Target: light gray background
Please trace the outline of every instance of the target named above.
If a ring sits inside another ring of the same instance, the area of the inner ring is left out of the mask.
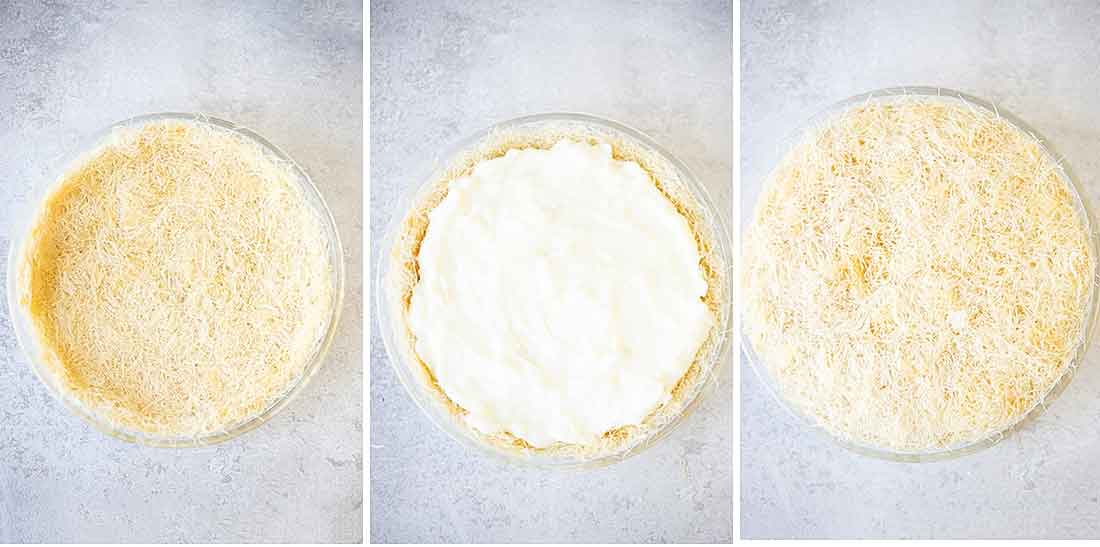
[[[130,445],[97,432],[56,403],[35,377],[13,336],[6,303],[0,316],[0,542],[140,542],[361,541],[363,528],[362,415],[362,11],[358,2],[153,2],[150,8],[131,2],[75,2],[70,6],[54,2],[0,2],[0,215],[0,253],[7,259],[13,214],[30,206],[31,189],[58,175],[58,159],[72,153],[78,139],[123,118],[152,111],[200,111],[250,126],[282,148],[309,172],[333,209],[347,257],[347,289],[339,332],[323,367],[299,397],[263,427],[221,445],[199,449],[159,449]]]
[[[549,111],[583,111],[623,121],[647,133],[683,159],[704,180],[718,204],[731,204],[732,146],[732,15],[728,2],[568,2],[439,2],[430,10],[411,2],[372,2],[371,10],[371,221],[372,263],[380,256],[379,239],[400,194],[418,183],[437,151],[490,124],[521,115]],[[518,468],[469,452],[434,427],[403,390],[385,354],[375,321],[371,320],[371,539],[380,542],[511,542],[730,541],[732,534],[732,367],[726,367],[717,391],[670,438],[639,455],[603,470],[565,472]]]
[[[1100,33],[1100,7],[1094,2],[1053,3],[1016,8],[1014,2],[812,2],[743,2],[742,6],[742,218],[749,218],[763,179],[779,156],[774,147],[808,118],[828,105],[857,93],[897,85],[930,85],[954,88],[991,101],[1024,119],[1050,140],[1086,186],[1092,206],[1100,192]],[[771,399],[747,365],[742,366],[742,448],[741,529],[743,537],[1032,538],[1100,537],[1100,434],[1100,363],[1095,349],[1067,390],[1041,418],[993,448],[953,461],[925,464],[890,463],[855,455],[802,426]]]

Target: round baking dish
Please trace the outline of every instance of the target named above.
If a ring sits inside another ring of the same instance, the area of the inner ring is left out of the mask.
[[[228,121],[197,113],[164,112],[141,115],[112,124],[83,139],[76,153],[70,154],[53,174],[57,178],[37,188],[29,206],[15,220],[8,260],[7,297],[15,333],[36,375],[54,396],[72,412],[102,432],[125,441],[160,447],[196,447],[216,444],[236,437],[265,423],[300,393],[321,365],[335,334],[343,300],[345,276],[343,251],[332,214],[310,177],[289,156],[256,132]],[[258,144],[275,161],[287,165],[295,175],[306,201],[316,212],[325,232],[333,287],[333,303],[324,332],[302,374],[285,394],[261,412],[222,431],[199,437],[178,437],[158,436],[116,426],[97,415],[62,388],[41,357],[44,350],[39,341],[27,312],[19,302],[20,288],[18,284],[21,257],[39,205],[62,180],[62,174],[79,162],[83,154],[105,143],[115,129],[140,126],[157,121],[183,121],[232,132]]]
[[[546,113],[512,119],[492,126],[463,139],[433,159],[430,166],[402,196],[384,233],[376,278],[376,308],[382,336],[390,363],[409,396],[434,424],[469,449],[518,463],[552,467],[598,467],[618,462],[658,442],[689,415],[707,393],[714,391],[723,356],[728,354],[731,307],[729,266],[731,262],[730,246],[720,216],[706,189],[682,162],[641,132],[620,123],[589,115],[572,113]],[[470,427],[442,401],[440,394],[428,386],[428,377],[424,366],[411,348],[405,331],[404,310],[399,295],[399,266],[395,259],[401,246],[410,244],[403,231],[404,221],[459,173],[512,143],[521,146],[530,139],[544,140],[547,134],[599,140],[646,154],[671,180],[657,179],[664,185],[674,185],[671,189],[699,220],[696,231],[709,245],[712,262],[718,264],[719,324],[714,328],[702,357],[695,362],[700,369],[686,394],[666,404],[671,416],[610,452],[550,451],[503,446]]]
[[[1093,255],[1093,283],[1081,318],[1084,336],[1076,349],[1072,363],[1032,408],[1025,412],[1012,424],[1003,430],[973,441],[930,451],[896,451],[854,442],[833,433],[800,411],[782,396],[777,382],[753,348],[748,332],[749,319],[742,315],[741,341],[743,350],[750,367],[776,402],[799,421],[820,432],[837,444],[863,455],[888,460],[906,462],[924,462],[944,460],[971,454],[994,445],[1042,414],[1046,407],[1062,393],[1071,381],[1075,370],[1084,361],[1085,355],[1096,333],[1099,300],[1097,278],[1100,272],[1100,236],[1093,214],[1082,197],[1082,188],[1070,169],[1060,158],[1045,138],[1022,120],[986,101],[951,89],[924,86],[887,88],[859,94],[834,104],[815,115],[795,132],[786,137],[776,149],[781,154],[771,165],[778,165],[788,150],[792,149],[807,132],[826,123],[832,118],[859,104],[874,101],[890,101],[905,97],[920,97],[948,101],[959,101],[973,108],[993,113],[1025,133],[1036,137],[1043,152],[1057,167],[1058,173],[1073,196],[1077,210],[1084,222],[1090,248]],[[754,214],[743,215],[745,228],[753,220]]]

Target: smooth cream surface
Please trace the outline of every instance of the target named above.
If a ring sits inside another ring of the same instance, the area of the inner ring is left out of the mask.
[[[555,443],[590,444],[612,428],[639,423],[668,397],[706,338],[713,319],[702,299],[708,288],[699,266],[700,256],[690,226],[637,163],[612,159],[610,146],[561,141],[550,149],[509,150],[504,156],[479,163],[470,175],[452,181],[447,197],[429,214],[429,225],[418,255],[420,278],[411,299],[408,320],[420,358],[430,367],[444,393],[468,412],[467,423],[485,433],[508,432],[539,448]]]

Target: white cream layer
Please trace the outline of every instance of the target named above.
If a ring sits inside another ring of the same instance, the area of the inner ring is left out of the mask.
[[[610,147],[562,141],[548,150],[511,150],[503,156],[477,164],[471,175],[454,180],[445,199],[429,213],[429,225],[418,255],[420,278],[412,296],[408,318],[418,353],[451,400],[468,411],[467,423],[485,433],[508,432],[539,448],[555,443],[592,444],[611,429],[640,422],[667,399],[705,339],[713,319],[702,300],[707,289],[695,240],[688,224],[637,163],[612,159]]]

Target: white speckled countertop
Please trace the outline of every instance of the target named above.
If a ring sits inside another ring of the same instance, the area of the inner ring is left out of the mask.
[[[1052,142],[1085,185],[1093,208],[1100,193],[1100,94],[1100,34],[1100,7],[1093,2],[1069,2],[1019,8],[1013,2],[862,2],[790,2],[747,2],[742,4],[742,216],[750,215],[764,177],[778,157],[774,146],[813,114],[835,102],[864,91],[899,85],[928,85],[949,87],[990,100],[1027,121]],[[773,401],[746,365],[742,367],[741,529],[743,537],[1010,538],[1100,537],[1100,475],[1095,470],[1100,451],[1100,362],[1095,347],[1070,386],[1043,416],[995,447],[957,460],[925,464],[892,463],[854,455],[800,424]]]
[[[113,122],[141,113],[170,110],[199,111],[248,125],[285,150],[309,172],[334,211],[347,257],[347,289],[339,332],[325,364],[300,396],[267,424],[230,442],[203,449],[158,449],[131,445],[103,435],[66,411],[36,379],[13,336],[6,302],[0,316],[0,542],[359,542],[362,538],[362,229],[362,11],[358,2],[166,2],[136,8],[129,2],[68,2],[0,1],[0,151],[0,253],[7,260],[13,213],[27,207],[31,188],[57,175],[57,159],[69,155],[79,139]]]
[[[421,182],[416,177],[436,151],[492,123],[520,115],[549,111],[582,111],[620,120],[643,130],[683,159],[706,183],[718,203],[731,203],[732,16],[727,2],[666,3],[640,2],[567,2],[445,2],[428,11],[409,2],[373,2],[371,12],[371,224],[372,262],[379,257],[378,240],[402,191]],[[601,470],[566,472],[517,468],[466,450],[432,425],[404,391],[386,357],[375,320],[371,320],[371,539],[380,542],[569,542],[730,541],[732,537],[732,367],[726,367],[718,390],[664,442],[619,464]]]

